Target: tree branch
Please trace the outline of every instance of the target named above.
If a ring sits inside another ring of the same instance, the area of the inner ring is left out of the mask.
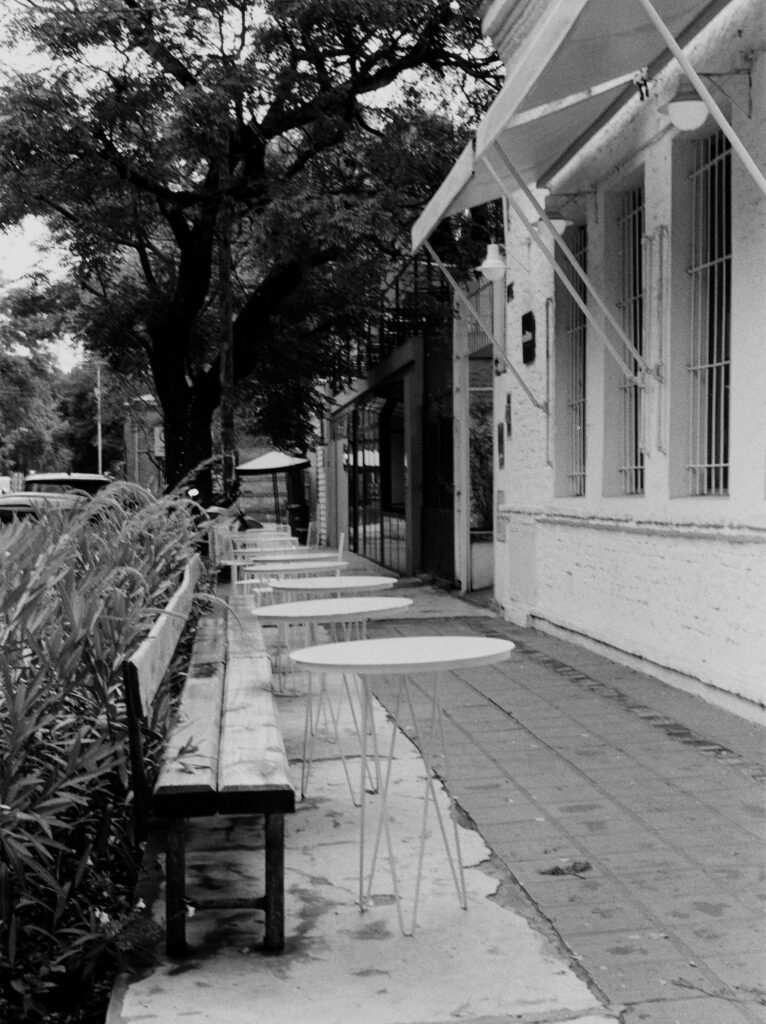
[[[153,26],[150,7],[145,6],[137,0],[123,0],[126,8],[138,16],[144,31],[132,30],[130,33],[136,47],[141,49],[169,74],[184,87],[197,86],[197,79],[189,70],[184,63],[156,38],[153,32]]]

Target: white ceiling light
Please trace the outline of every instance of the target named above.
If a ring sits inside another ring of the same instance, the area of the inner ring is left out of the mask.
[[[492,282],[498,281],[502,278],[506,271],[506,262],[500,250],[500,246],[495,243],[490,243],[487,248],[487,252],[484,261],[480,266],[476,268],[486,279]]]
[[[660,112],[667,114],[672,124],[681,131],[692,131],[702,127],[708,116],[708,107],[690,83],[686,82],[680,86],[675,95],[665,106],[660,108]]]

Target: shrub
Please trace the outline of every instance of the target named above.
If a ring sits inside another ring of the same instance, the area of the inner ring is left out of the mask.
[[[138,856],[130,819],[131,798],[121,667],[176,588],[196,543],[189,507],[126,485],[114,485],[73,516],[51,512],[43,522],[23,522],[0,529],[0,1019],[55,1022],[85,1020],[94,999],[108,991],[109,975],[140,936],[143,918],[133,905]]]

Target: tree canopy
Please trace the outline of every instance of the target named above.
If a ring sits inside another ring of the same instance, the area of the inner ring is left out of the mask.
[[[66,283],[60,282],[41,292],[33,287],[8,290],[0,296],[0,475],[34,471],[95,471],[98,464],[96,394],[96,373],[92,364],[83,364],[66,374],[57,366],[55,344],[69,332],[74,292]],[[120,472],[123,455],[123,437],[124,403],[131,394],[130,383],[104,369],[102,373],[102,464],[105,469]]]
[[[358,335],[386,265],[396,264],[406,252],[407,228],[441,179],[499,82],[500,66],[481,40],[476,0],[131,0],[11,0],[10,34],[47,58],[37,69],[8,76],[0,87],[0,228],[31,214],[42,215],[73,258],[73,275],[82,296],[78,325],[92,351],[106,356],[117,370],[148,363],[164,414],[168,479],[172,485],[211,454],[210,424],[220,398],[221,288],[231,282],[234,381],[247,383],[265,432],[288,447],[306,444],[304,413],[316,404],[315,382],[339,368],[343,353]],[[232,272],[221,274],[223,242],[231,243]]]

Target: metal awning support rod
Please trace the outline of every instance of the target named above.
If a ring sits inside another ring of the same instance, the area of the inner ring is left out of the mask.
[[[503,191],[510,205],[519,217],[533,240],[551,265],[553,270],[582,312],[588,322],[601,337],[605,345],[618,363],[626,376],[631,380],[639,384],[643,383],[641,379],[623,358],[616,348],[601,324],[594,316],[558,262],[554,254],[539,235],[537,230],[508,189],[506,184],[497,172],[486,152],[482,157],[487,167]]]
[[[651,372],[642,355],[617,321],[608,306],[594,286],[567,244],[558,232],[522,177],[516,169],[500,144],[495,141],[494,149],[517,184],[548,228],[554,240],[563,252],[613,329],[617,337],[643,372]]]
[[[754,160],[726,118],[702,80],[696,72],[671,32],[660,16],[650,0],[638,0],[657,29],[670,51],[676,58],[700,97],[705,103],[710,113],[728,139],[759,188],[766,196],[766,177]]]
[[[630,84],[635,81],[636,72],[631,72],[571,94],[565,97],[551,101],[536,107],[527,109],[514,115],[507,124],[505,130],[525,125],[544,117],[561,111],[624,85]]]
[[[425,241],[424,246],[439,267],[454,291],[459,297],[475,322],[494,347],[503,363],[511,372],[520,386],[534,406],[547,413],[548,409],[547,403],[539,401],[530,389],[518,371],[506,355],[503,347],[475,308],[470,298],[454,277],[449,269],[439,257],[429,242]]]

